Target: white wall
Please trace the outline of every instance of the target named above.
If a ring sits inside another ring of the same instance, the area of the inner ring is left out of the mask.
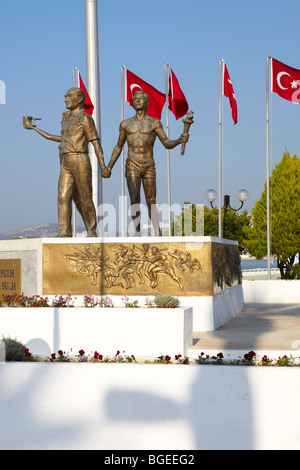
[[[226,289],[219,293],[213,296],[183,297],[179,297],[181,307],[190,306],[193,308],[193,331],[199,332],[202,331],[214,331],[234,317],[234,316],[244,309],[244,304],[243,289],[241,284],[232,288]]]
[[[288,303],[300,303],[300,280],[257,280],[253,281],[247,280],[243,280],[242,287],[243,285],[244,301],[246,303],[268,303],[272,304],[281,303],[285,304]]]
[[[17,339],[27,346],[33,355],[48,356],[61,350],[75,356],[81,348],[88,354],[92,354],[96,351],[104,355],[115,355],[118,350],[125,351],[126,355],[155,358],[163,354],[173,356],[177,354],[186,355],[192,346],[193,326],[193,308],[116,308],[78,308],[74,307],[64,308],[43,307],[39,308],[1,307],[0,312],[0,335]]]
[[[223,449],[276,450],[300,449],[300,429],[299,425],[300,407],[300,368],[195,365],[98,364],[35,363],[1,363],[0,368],[0,449],[19,450],[27,449],[40,450],[53,449],[154,450],[219,450]]]

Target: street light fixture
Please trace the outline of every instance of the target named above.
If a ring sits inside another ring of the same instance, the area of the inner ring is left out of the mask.
[[[232,208],[230,205],[230,196],[225,194],[224,199],[224,203],[223,207],[229,208],[231,210],[236,212],[239,211],[247,200],[249,196],[248,191],[244,189],[242,189],[238,192],[237,197],[238,199],[241,203],[240,207],[237,209]],[[206,198],[210,203],[211,207],[214,208],[213,203],[216,199],[217,198],[217,194],[215,190],[211,189],[209,189],[206,193]]]

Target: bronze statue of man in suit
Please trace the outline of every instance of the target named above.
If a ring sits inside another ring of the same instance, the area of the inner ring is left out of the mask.
[[[90,141],[93,145],[99,162],[102,177],[110,177],[110,172],[105,168],[103,152],[93,118],[84,111],[85,93],[79,88],[72,88],[65,94],[65,100],[66,108],[70,111],[64,113],[61,125],[61,135],[52,135],[40,129],[33,125],[31,117],[23,117],[23,125],[25,129],[33,129],[46,139],[61,143],[59,147],[61,164],[60,169],[60,175],[58,189],[58,237],[72,237],[72,229],[71,225],[72,211],[72,199],[74,199],[77,208],[82,217],[89,237],[97,237],[97,220],[95,207],[92,198],[92,185],[91,166],[88,151],[88,145]]]

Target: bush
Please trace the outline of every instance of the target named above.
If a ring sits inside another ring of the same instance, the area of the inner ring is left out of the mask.
[[[294,277],[294,279],[300,279],[300,265],[299,263],[292,265],[292,270]]]
[[[1,341],[4,343],[5,349],[5,360],[8,361],[23,361],[25,354],[24,352],[26,348],[25,345],[15,339],[11,339],[10,337],[5,338],[4,336]]]
[[[160,308],[175,308],[179,306],[181,304],[180,303],[179,299],[170,295],[165,295],[159,294],[155,297],[154,301],[156,306]]]

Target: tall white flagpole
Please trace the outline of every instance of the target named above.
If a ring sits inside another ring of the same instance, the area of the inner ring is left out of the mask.
[[[223,177],[222,172],[222,106],[223,84],[223,67],[224,61],[222,58],[219,62],[219,191],[218,189],[219,197],[219,237],[222,238],[222,191],[223,193],[222,185],[222,181]]]
[[[74,67],[73,70],[73,87],[77,87],[77,83],[78,83],[76,79],[76,74],[77,76],[76,72],[78,72],[78,68],[76,67]]]
[[[271,57],[267,56],[267,72],[266,77],[267,75],[266,86],[266,153],[267,175],[267,180],[266,184],[267,198],[267,262],[268,268],[267,273],[267,279],[269,280],[271,279],[270,262],[271,253],[270,230],[270,146],[269,123],[269,106],[270,84],[270,61]]]
[[[125,166],[124,147],[123,147],[121,155],[122,160],[121,171],[121,180],[122,186],[121,201],[122,207],[121,206],[122,227],[122,236],[125,237],[127,233],[126,220],[126,216],[125,193]],[[124,71],[126,74],[126,66],[122,66],[121,69],[121,122],[122,120],[123,122],[125,113],[124,112],[125,101],[124,92]]]
[[[93,116],[100,141],[101,143],[101,129],[100,106],[100,89],[99,66],[98,24],[97,7],[97,0],[85,0],[86,26],[86,58],[87,80],[87,87],[92,103],[93,101],[94,109]],[[98,217],[98,207],[103,204],[102,187],[102,180],[99,173],[99,164],[93,146],[89,143],[89,151],[92,169],[93,201],[96,209],[96,213]],[[103,232],[101,228],[99,232]]]
[[[74,201],[72,203],[73,225],[73,229],[72,231],[73,233],[73,237],[76,237],[77,231],[77,210]],[[78,87],[78,83],[76,83],[76,74],[78,77],[78,69],[79,68],[75,67],[73,69],[73,87]]]
[[[173,235],[172,234],[172,230],[171,209],[171,181],[170,160],[170,151],[171,150],[167,149],[167,165],[168,187],[168,212],[169,232],[169,236]],[[168,71],[169,63],[165,63],[165,81],[166,103],[166,133],[169,140],[169,107],[168,86]]]

